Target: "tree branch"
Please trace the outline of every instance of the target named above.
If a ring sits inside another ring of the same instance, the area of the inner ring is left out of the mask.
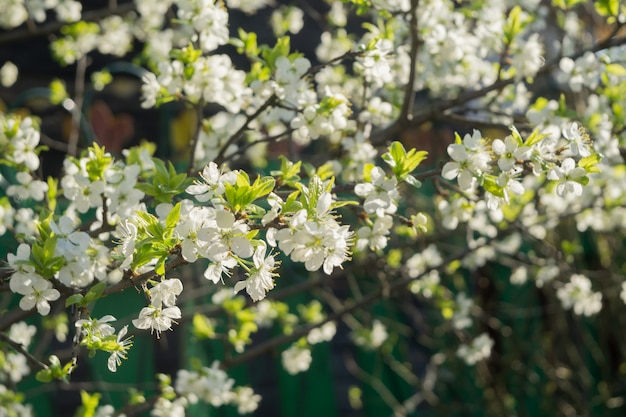
[[[465,104],[477,98],[483,97],[490,92],[500,90],[516,82],[515,78],[499,79],[490,85],[477,90],[467,91],[450,100],[443,101],[439,104],[435,104],[428,109],[414,114],[407,126],[399,119],[387,127],[375,133],[371,137],[371,142],[375,145],[380,145],[385,143],[391,139],[400,135],[405,128],[410,127],[417,127],[428,121],[434,120],[441,117],[444,112],[460,105]],[[617,38],[610,36],[605,39],[596,43],[592,48],[577,52],[569,57],[574,60],[584,55],[587,51],[596,52],[606,49],[626,44],[626,36]],[[557,68],[562,58],[558,58],[543,67],[537,72],[537,76],[547,74]]]
[[[48,369],[48,366],[37,358],[28,352],[25,347],[21,344],[16,342],[11,339],[5,334],[0,332],[0,340],[7,344],[17,352],[25,356],[29,363],[37,368],[42,369]]]
[[[414,87],[417,68],[417,59],[419,43],[418,22],[417,9],[419,5],[419,0],[411,0],[411,9],[410,32],[411,43],[409,55],[410,59],[409,78],[406,87],[402,107],[398,119],[401,125],[408,125],[411,119],[413,111],[415,90]]]
[[[53,21],[36,27],[34,29],[27,27],[10,31],[0,34],[0,47],[7,45],[16,43],[34,38],[47,36],[58,31],[62,27],[69,23],[58,21]],[[118,5],[113,9],[109,7],[82,13],[82,21],[98,21],[113,14],[121,15],[137,9],[133,1],[132,1],[124,4]]]

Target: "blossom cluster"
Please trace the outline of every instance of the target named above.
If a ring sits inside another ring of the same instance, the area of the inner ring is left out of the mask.
[[[380,320],[361,293],[377,273],[379,300],[394,295],[402,288],[432,306],[462,343],[451,352],[470,366],[488,359],[498,347],[494,331],[485,332],[476,316],[483,313],[468,278],[496,263],[504,272],[504,282],[522,286],[530,282],[576,315],[594,316],[612,295],[603,293],[565,238],[563,225],[572,218],[578,232],[626,232],[626,172],[623,168],[626,50],[616,39],[590,47],[578,39],[584,30],[570,2],[492,1],[473,7],[453,1],[420,1],[415,10],[410,0],[331,2],[315,57],[297,52],[288,35],[302,31],[306,13],[294,6],[277,7],[270,18],[275,41],[258,45],[257,33],[229,30],[230,10],[251,14],[273,3],[268,1],[214,0],[135,0],[132,13],[119,13],[111,1],[112,14],[95,22],[82,21],[82,4],[73,0],[1,0],[0,28],[9,29],[25,25],[34,30],[54,13],[64,24],[50,47],[60,64],[89,65],[92,52],[125,57],[138,39],[144,48],[133,60],[141,65],[141,108],[154,109],[179,101],[195,116],[187,169],[153,157],[154,148],[145,144],[114,155],[96,143],[64,159],[59,178],[41,178],[42,135],[37,117],[0,113],[0,186],[0,236],[13,239],[0,282],[26,316],[35,312],[53,326],[61,343],[69,334],[64,307],[71,311],[74,349],[108,353],[108,369],[114,373],[128,357],[133,344],[127,324],[114,328],[115,315],[93,316],[95,303],[133,286],[146,298],[127,323],[158,337],[189,317],[195,339],[219,339],[238,354],[246,351],[258,329],[277,326],[287,341],[279,357],[290,376],[309,370],[314,360],[313,345],[332,340],[339,326],[317,301],[291,308],[267,295],[277,287],[294,283],[280,268],[312,273],[320,283],[348,277],[356,300],[342,306],[331,290],[323,294],[351,330],[354,345],[386,354],[397,323]],[[241,414],[255,411],[261,398],[250,387],[238,386],[217,360],[209,367],[192,363],[191,369],[178,371],[173,385],[163,382],[151,414],[182,416],[190,405],[201,401],[216,407],[233,404]],[[37,361],[27,355],[35,327],[11,322],[5,339],[13,350],[3,354],[0,371],[0,405],[11,404],[11,414],[30,415],[12,388],[29,374]],[[431,171],[417,169],[428,154],[400,144],[421,139],[427,124],[449,121],[470,126],[446,147],[447,159]],[[225,315],[224,321],[185,309],[196,300],[187,283],[208,285],[213,306]],[[65,364],[54,354],[36,375],[42,381],[68,378],[77,357]],[[554,72],[551,82],[569,94],[557,100],[538,97],[534,79]],[[248,166],[264,167],[267,149],[285,144],[291,156],[254,173]],[[348,33],[348,9],[354,6],[367,22],[359,34]],[[9,86],[17,82],[18,68],[7,61],[0,69],[0,85]],[[624,8],[596,10],[610,22],[624,22]],[[561,18],[557,41],[545,17],[555,13]],[[434,176],[435,199],[420,189],[421,182]],[[199,272],[193,281],[177,268],[190,264]],[[92,407],[95,415],[112,415],[116,411],[108,405]],[[353,257],[364,273],[341,272]],[[62,107],[83,118],[75,102],[65,100]],[[315,149],[326,152],[321,162],[307,152]],[[584,107],[569,96],[584,97]]]

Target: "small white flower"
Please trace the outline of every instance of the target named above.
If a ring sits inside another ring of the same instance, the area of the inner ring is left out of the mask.
[[[397,188],[397,180],[395,176],[386,179],[384,170],[378,167],[373,167],[370,173],[371,182],[362,183],[355,185],[355,194],[365,199],[363,207],[367,213],[377,213],[378,217],[383,217],[385,213],[394,213],[397,209],[396,200],[399,195]]]
[[[172,323],[176,323],[175,320],[181,318],[181,312],[179,308],[175,306],[164,308],[152,306],[148,306],[141,310],[138,318],[133,320],[132,322],[135,327],[139,329],[150,329],[152,334],[155,330],[158,338],[161,332],[171,329]]]
[[[258,407],[258,405],[261,399],[261,395],[255,394],[253,388],[247,387],[237,387],[234,393],[235,395],[232,401],[237,405],[237,412],[240,414],[248,414],[254,412]]]
[[[237,282],[234,287],[234,292],[237,293],[245,288],[253,301],[259,301],[265,298],[266,293],[274,287],[273,275],[274,277],[275,260],[273,255],[265,257],[266,251],[266,246],[264,242],[257,247],[253,256],[254,268],[250,271],[246,280]]]
[[[571,275],[570,282],[557,290],[557,295],[564,309],[568,310],[573,308],[575,314],[589,316],[596,314],[602,309],[602,294],[599,292],[593,292],[591,288],[591,281],[583,275],[579,274]]]
[[[515,166],[517,160],[529,160],[531,148],[526,146],[520,146],[518,140],[513,135],[509,135],[504,140],[496,139],[492,142],[492,148],[495,154],[500,156],[498,163],[498,165],[502,171],[511,171]]]
[[[491,157],[482,143],[483,141],[481,131],[474,130],[472,135],[466,134],[463,139],[462,144],[456,143],[448,146],[447,151],[453,161],[447,162],[442,169],[442,177],[449,180],[457,179],[459,185],[462,190],[468,191],[474,188],[477,183],[477,179],[490,170],[489,162]]]
[[[562,132],[564,137],[569,141],[570,149],[573,156],[577,156],[586,157],[592,155],[588,143],[588,139],[584,132],[583,128],[579,128],[578,123],[572,123],[569,128],[563,128]]]
[[[283,366],[290,375],[294,375],[309,369],[312,361],[312,357],[310,349],[294,344],[286,350],[282,352],[281,357]]]
[[[23,297],[20,301],[19,305],[22,310],[28,311],[35,307],[41,316],[46,316],[50,311],[50,306],[49,302],[56,300],[61,296],[58,290],[54,289],[52,283],[38,275],[34,274],[30,276],[28,283],[23,281],[21,285],[11,285],[12,289],[14,287],[18,288],[16,292],[23,295]],[[17,278],[15,274],[11,279],[11,283],[16,279],[23,280],[21,276]]]
[[[183,291],[183,284],[179,279],[171,278],[162,281],[150,289],[150,297],[152,305],[158,308],[164,305],[170,307],[176,305],[176,297]]]
[[[457,351],[457,356],[464,360],[467,365],[473,365],[480,361],[490,357],[494,342],[487,333],[483,333],[473,340],[470,345],[461,345]]]
[[[2,86],[7,88],[12,86],[16,82],[18,75],[18,69],[16,65],[9,61],[7,61],[0,69],[0,83]]]
[[[558,196],[564,196],[569,193],[571,193],[575,196],[580,196],[583,192],[583,187],[580,181],[585,177],[587,173],[585,169],[580,167],[576,167],[576,162],[571,158],[567,158],[561,162],[561,166],[556,166],[550,170],[547,177],[549,180],[560,181],[556,189]]]
[[[127,332],[128,326],[124,326],[119,332],[116,340],[117,344],[114,350],[112,350],[107,362],[108,368],[111,372],[116,372],[117,366],[121,365],[121,360],[127,358],[127,353],[128,349],[132,346],[132,341],[130,337],[125,339],[123,339]]]

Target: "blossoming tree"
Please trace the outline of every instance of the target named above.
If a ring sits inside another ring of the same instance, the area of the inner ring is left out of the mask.
[[[45,81],[47,100],[70,115],[67,136],[53,138],[36,115],[11,106],[0,114],[0,227],[6,258],[0,271],[0,416],[32,416],[32,391],[22,391],[23,382],[34,376],[40,386],[71,385],[74,375],[95,357],[107,356],[106,371],[114,374],[124,367],[141,338],[164,338],[185,328],[193,344],[213,343],[221,346],[211,358],[185,357],[176,373],[154,375],[149,391],[129,390],[124,404],[108,404],[97,381],[81,385],[77,416],[194,415],[194,403],[233,408],[240,414],[253,413],[264,401],[253,386],[243,384],[230,371],[271,351],[289,376],[303,373],[316,364],[315,345],[332,342],[337,332],[349,335],[351,347],[341,359],[355,383],[345,394],[354,409],[368,404],[365,388],[382,400],[391,415],[410,415],[419,408],[454,416],[454,392],[460,385],[485,394],[480,415],[540,414],[545,415],[592,415],[595,406],[623,413],[626,338],[620,333],[626,299],[623,261],[626,189],[625,167],[626,7],[617,0],[579,1],[330,0],[313,5],[305,1],[279,5],[271,1],[158,0],[111,1],[101,9],[88,9],[75,0],[30,1],[0,0],[0,44],[52,33],[49,49],[57,61],[75,73],[73,89],[58,80]],[[84,106],[86,88],[104,90],[117,75],[106,68],[91,68],[94,55],[123,58],[141,86],[141,108],[151,109],[177,105],[191,113],[186,160],[156,158],[154,143],[113,150],[90,129]],[[407,389],[395,390],[384,383],[380,372],[359,361],[355,352],[367,352]],[[44,177],[45,151],[51,147],[65,151],[61,173]],[[322,27],[314,55],[299,52],[295,34],[316,32]],[[6,88],[19,81],[19,66],[6,61],[0,69],[0,80]],[[267,16],[272,37],[249,28],[259,15]],[[128,306],[131,316],[119,316],[120,296],[139,293]],[[528,406],[526,398],[553,394],[555,402]]]

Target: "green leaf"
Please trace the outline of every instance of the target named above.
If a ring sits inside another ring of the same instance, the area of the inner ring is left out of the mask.
[[[101,394],[99,393],[95,393],[92,395],[85,391],[81,391],[81,400],[82,404],[77,410],[74,417],[94,417],[97,408],[100,400]]]
[[[300,180],[299,174],[301,170],[302,160],[295,163],[288,160],[283,154],[279,156],[281,163],[280,170],[275,170],[270,172],[271,175],[279,177],[278,179],[279,183],[284,183],[290,185],[289,183]]]
[[[58,180],[52,177],[48,177],[47,180],[48,189],[47,194],[48,207],[51,212],[54,212],[56,207],[58,191]]]
[[[157,203],[171,203],[174,197],[185,192],[187,186],[191,184],[193,180],[187,177],[186,173],[177,173],[173,164],[169,161],[167,167],[161,159],[153,158],[155,169],[153,174],[146,183],[138,183],[135,187],[146,194],[153,197]]]
[[[49,87],[50,91],[50,95],[49,99],[51,103],[55,105],[59,105],[63,103],[69,96],[66,89],[65,82],[56,78],[50,83]]]
[[[66,299],[65,303],[65,307],[68,307],[72,305],[77,304],[82,305],[83,303],[83,299],[84,297],[80,294],[73,294]]]
[[[275,63],[279,56],[283,56],[287,57],[289,55],[290,47],[290,36],[283,36],[278,39],[275,46],[271,49],[267,47],[263,48],[261,55],[267,64],[270,68],[275,69]]]
[[[605,65],[606,71],[610,74],[620,76],[626,76],[626,68],[622,65],[618,63],[613,63]]]
[[[494,195],[501,198],[505,197],[504,191],[503,187],[499,186],[496,181],[497,181],[497,177],[490,175],[485,175],[483,185],[484,189]]]
[[[350,205],[357,205],[360,203],[356,201],[346,200],[342,200],[340,201],[333,201],[331,204],[331,209],[334,209]]]
[[[273,190],[275,186],[275,182],[274,178],[270,177],[258,177],[252,185],[253,201],[268,194]]]
[[[92,302],[100,298],[103,292],[107,286],[106,282],[103,281],[98,283],[91,287],[85,296],[85,302],[88,303]]]
[[[412,149],[407,153],[403,145],[399,141],[395,141],[389,146],[389,151],[382,156],[383,160],[391,167],[396,177],[399,181],[403,181],[426,157],[428,153],[425,151],[417,151],[416,149]]]
[[[256,57],[259,53],[259,49],[257,43],[257,34],[253,32],[246,32],[243,28],[238,28],[239,39],[233,39],[233,41],[240,41],[235,45],[237,48],[237,53],[244,54],[250,57]]]
[[[215,329],[213,324],[211,320],[207,317],[201,314],[197,313],[193,315],[192,326],[192,331],[194,335],[199,339],[213,339],[216,335]]]
[[[86,170],[91,181],[95,181],[100,180],[104,178],[104,173],[111,164],[113,159],[111,155],[106,152],[105,148],[100,146],[95,142],[92,147],[90,147],[88,151],[90,152],[91,156],[88,160],[86,166]]]
[[[596,10],[599,15],[603,16],[617,16],[619,12],[619,0],[597,0],[593,2]]]
[[[600,172],[600,169],[596,166],[602,159],[602,155],[595,153],[583,158],[578,162],[578,166],[584,168],[587,172],[591,173],[596,172]]]
[[[36,373],[36,380],[43,383],[47,383],[52,381],[53,379],[52,375],[52,371],[48,369],[43,369],[45,370],[41,370]]]
[[[526,140],[523,145],[530,147],[544,139],[544,138],[548,136],[547,134],[541,134],[539,133],[539,129],[535,129],[531,134]]]
[[[531,20],[525,13],[519,5],[515,5],[510,11],[503,29],[504,39],[505,45],[511,45],[516,36],[520,34]]]
[[[166,219],[165,224],[166,229],[171,230],[175,228],[178,223],[180,216],[180,203],[177,203],[168,214]]]
[[[396,161],[400,161],[405,157],[406,153],[406,151],[404,147],[401,142],[397,141],[394,141],[391,145],[389,149],[389,152],[394,160]]]
[[[588,0],[553,0],[552,2],[553,6],[554,6],[563,10],[567,10],[572,8],[579,4],[586,2]]]
[[[164,276],[166,271],[165,266],[165,264],[167,257],[165,256],[161,257],[160,257],[155,267],[155,273],[158,275]]]

